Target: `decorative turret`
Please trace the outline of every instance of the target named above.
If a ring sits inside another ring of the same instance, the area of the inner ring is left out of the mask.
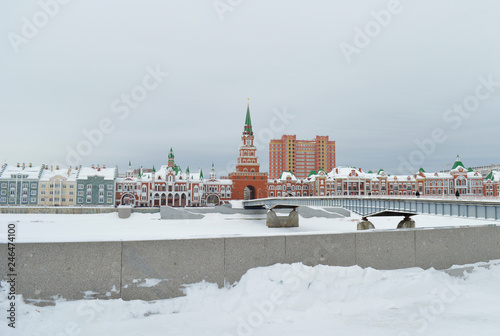
[[[210,180],[214,181],[215,179],[216,181],[216,172],[214,167],[214,163],[212,163],[212,167],[210,173]]]
[[[128,169],[126,173],[126,177],[128,178],[132,178],[133,176],[133,170],[131,165],[131,161],[129,161],[129,165]]]
[[[458,169],[458,167],[460,167],[465,168],[464,164],[461,161],[459,155],[457,155],[456,159],[453,166],[451,170]]]
[[[170,152],[168,156],[168,167],[173,168],[175,167],[175,163],[174,156],[172,148],[170,148]]]

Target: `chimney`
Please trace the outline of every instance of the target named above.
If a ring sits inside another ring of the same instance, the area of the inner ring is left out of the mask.
[[[32,168],[32,163],[29,163],[29,168]]]
[[[59,170],[59,165],[56,165],[56,170]]]
[[[106,169],[106,165],[103,165],[103,169]]]
[[[51,165],[51,171],[53,171],[53,165]]]
[[[21,167],[20,166],[20,163],[17,163],[17,168]]]
[[[361,168],[358,168],[359,172],[362,172]]]
[[[25,167],[25,163],[23,163],[22,168],[24,171]]]
[[[93,163],[92,165],[92,169],[95,169],[95,165]]]
[[[48,170],[48,165],[45,165],[45,170]]]

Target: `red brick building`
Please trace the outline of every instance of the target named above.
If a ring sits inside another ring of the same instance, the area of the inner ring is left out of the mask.
[[[281,139],[275,139],[270,141],[269,148],[269,175],[271,179],[279,178],[282,172],[292,172],[298,178],[303,179],[307,177],[311,171],[316,172],[322,170],[328,172],[332,170],[336,166],[335,145],[335,141],[330,141],[328,136],[318,136],[313,140],[297,140],[295,135],[283,135]]]
[[[264,172],[260,172],[260,165],[258,162],[258,158],[256,155],[256,148],[254,145],[254,137],[251,122],[249,107],[247,104],[246,118],[242,138],[242,144],[239,148],[239,155],[236,166],[236,172],[229,173],[228,177],[233,183],[232,199],[238,200],[247,199],[263,198],[267,197],[267,190],[268,174]]]

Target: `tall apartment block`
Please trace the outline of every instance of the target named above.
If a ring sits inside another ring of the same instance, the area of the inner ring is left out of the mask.
[[[318,136],[313,140],[297,140],[296,135],[283,135],[281,139],[274,139],[270,141],[269,148],[269,179],[279,178],[282,172],[288,171],[294,173],[295,176],[302,179],[307,177],[311,171],[316,171],[323,170],[328,173],[336,166],[335,157],[335,141],[330,141],[328,136]]]

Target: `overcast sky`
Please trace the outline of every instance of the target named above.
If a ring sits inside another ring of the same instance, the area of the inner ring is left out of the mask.
[[[299,139],[312,139],[317,135],[327,135],[336,142],[337,165],[354,165],[367,171],[383,168],[394,175],[423,167],[428,171],[441,170],[459,154],[467,167],[500,163],[498,132],[500,120],[500,2],[493,0],[400,1],[280,0],[161,1],[97,0],[6,1],[0,14],[1,47],[0,100],[1,122],[0,161],[12,164],[19,162],[72,164],[78,160],[85,165],[97,164],[118,165],[123,172],[130,159],[135,168],[165,165],[170,147],[174,149],[177,164],[184,168],[209,170],[213,161],[220,176],[233,167],[240,145],[248,97],[262,171],[268,171],[268,139],[295,133]],[[93,143],[89,142],[84,132],[93,136]]]

